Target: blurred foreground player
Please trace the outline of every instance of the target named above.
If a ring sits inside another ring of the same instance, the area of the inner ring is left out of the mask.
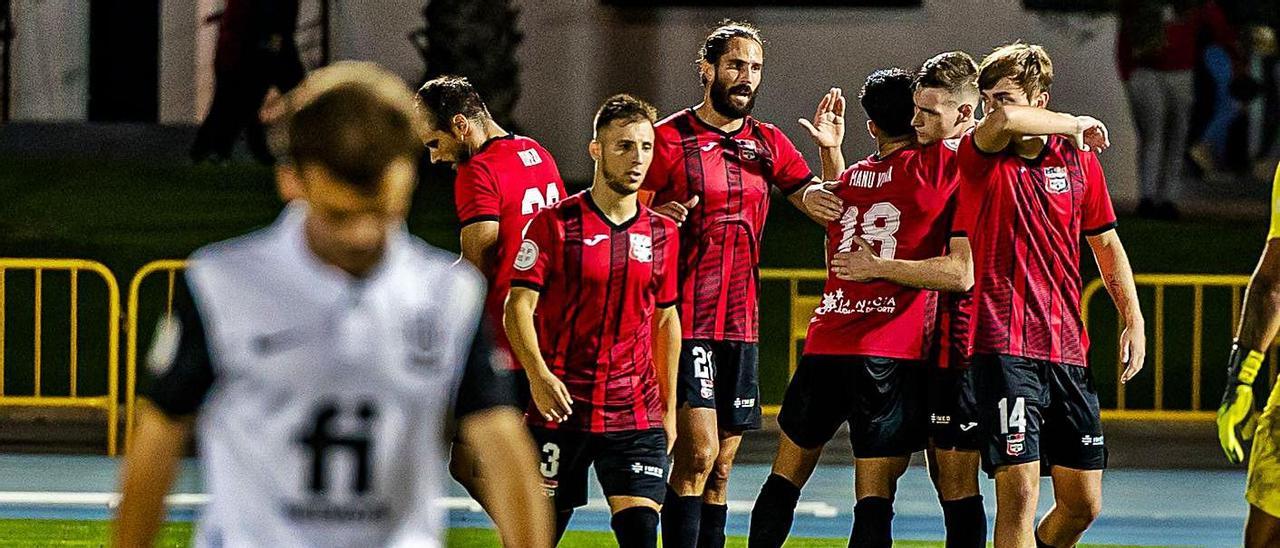
[[[512,263],[528,225],[538,211],[559,201],[566,193],[554,158],[535,140],[508,132],[493,120],[480,96],[467,79],[454,76],[441,76],[425,83],[417,92],[417,105],[425,120],[424,142],[432,162],[453,164],[456,169],[454,194],[459,221],[462,256],[484,274],[488,282],[485,311],[495,328],[496,343],[504,352],[510,348],[505,332],[501,327],[503,304],[509,291],[513,270]],[[485,492],[483,480],[488,476],[506,471],[484,467],[466,443],[456,442],[452,449],[450,472],[482,505],[489,506],[488,499],[499,494]],[[516,402],[519,409],[528,408],[528,384],[522,368],[515,360],[503,359],[504,363],[515,377]]]
[[[653,163],[642,186],[657,211],[681,223],[680,275],[680,310],[683,338],[679,368],[679,432],[663,518],[664,545],[670,548],[723,548],[728,477],[744,431],[759,428],[761,419],[758,379],[758,269],[760,246],[772,188],[780,190],[793,204],[825,222],[837,217],[838,205],[820,211],[806,206],[808,197],[835,199],[827,192],[804,192],[811,186],[822,187],[792,142],[775,126],[750,117],[763,71],[763,42],[758,30],[750,25],[726,22],[708,34],[699,53],[698,70],[704,92],[702,103],[672,115],[658,123]]]
[[[1144,321],[1138,302],[1131,267],[1116,230],[1116,219],[1097,153],[1109,144],[1104,126],[1093,119],[1047,111],[1054,67],[1042,47],[1016,42],[997,49],[980,63],[978,81],[987,114],[971,133],[960,140],[958,155],[961,178],[952,246],[971,249],[974,279],[970,350],[978,422],[983,436],[982,468],[995,479],[997,503],[994,540],[997,547],[1074,546],[1101,512],[1102,474],[1107,458],[1097,394],[1087,360],[1088,337],[1081,319],[1080,238],[1086,239],[1124,327],[1120,340],[1124,383],[1141,370],[1145,355]],[[1042,471],[1053,477],[1054,504],[1037,526],[1035,520]]]
[[[138,425],[121,471],[123,498],[113,533],[116,547],[149,547],[165,513],[163,502],[192,429],[198,434],[209,498],[196,535],[196,546],[442,546],[445,429],[452,415],[463,437],[509,473],[492,479],[506,496],[490,510],[507,545],[543,548],[551,543],[549,512],[532,476],[536,467],[529,437],[513,407],[507,378],[494,368],[491,341],[481,330],[483,281],[474,270],[409,235],[403,228],[421,146],[412,93],[397,77],[371,64],[340,63],[316,72],[285,99],[289,109],[277,178],[282,196],[292,201],[274,225],[244,237],[205,247],[193,254],[172,318],[160,329],[149,363],[156,377],[141,406]]]
[[[1224,451],[1231,462],[1238,463],[1245,459],[1241,440],[1254,439],[1248,465],[1246,499],[1251,506],[1246,523],[1244,545],[1250,548],[1280,546],[1280,391],[1273,385],[1266,405],[1260,416],[1256,416],[1252,385],[1280,326],[1280,166],[1273,183],[1270,229],[1265,248],[1249,284],[1229,363],[1227,388],[1217,416],[1218,434]]]
[[[675,432],[675,372],[680,346],[680,326],[676,311],[678,239],[676,223],[639,203],[636,194],[653,157],[654,111],[650,105],[625,94],[608,98],[596,114],[594,137],[588,147],[596,166],[592,186],[537,214],[513,262],[515,271],[504,317],[514,353],[528,373],[533,403],[527,417],[541,457],[541,476],[557,511],[557,539],[562,535],[575,508],[586,504],[588,467],[593,465],[612,514],[611,525],[621,548],[655,548],[659,515],[664,496],[667,458]]]

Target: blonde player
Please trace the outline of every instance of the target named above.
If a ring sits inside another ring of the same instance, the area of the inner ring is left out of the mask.
[[[1263,351],[1270,346],[1280,326],[1280,165],[1273,182],[1270,228],[1265,248],[1248,286],[1243,310],[1229,361],[1227,387],[1217,417],[1219,439],[1228,459],[1234,463],[1241,462],[1245,456],[1240,440],[1254,439],[1248,469],[1246,499],[1251,505],[1245,529],[1245,547],[1280,546],[1280,391],[1273,388],[1268,402],[1253,428],[1255,412],[1252,384],[1264,358]]]

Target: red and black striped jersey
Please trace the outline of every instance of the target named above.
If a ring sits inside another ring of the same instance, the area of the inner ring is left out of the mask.
[[[872,156],[852,165],[839,176],[839,187],[832,192],[843,201],[843,216],[827,225],[827,256],[855,249],[855,235],[868,242],[879,256],[887,259],[920,260],[944,255],[951,226],[952,198],[959,182],[956,166],[955,139],[922,146],[912,146],[896,150],[884,157]],[[884,280],[861,282],[842,280],[829,273],[820,306],[814,311],[804,348],[805,355],[855,355],[912,360],[927,359],[933,342],[939,300],[936,291],[915,288]]]
[[[700,200],[681,227],[680,272],[680,311],[684,338],[752,342],[758,341],[758,297],[760,245],[770,200],[770,185],[788,195],[802,188],[815,177],[795,146],[776,126],[747,117],[738,132],[726,133],[700,120],[692,109],[685,109],[656,124],[655,155],[642,189],[654,193],[652,203],[684,202],[697,195]]]
[[[678,234],[675,222],[641,205],[635,217],[619,225],[610,221],[600,210],[586,190],[536,214],[515,259],[512,285],[541,292],[534,318],[541,354],[550,370],[564,382],[573,400],[572,413],[564,423],[548,423],[536,412],[529,413],[529,423],[546,428],[564,428],[596,433],[660,428],[665,410],[652,357],[652,318],[656,309],[674,306],[678,300],[677,283]]]
[[[461,226],[484,221],[498,221],[498,235],[496,255],[491,271],[483,272],[489,284],[485,308],[495,329],[495,338],[500,348],[510,348],[502,326],[502,308],[510,287],[511,265],[523,237],[523,232],[539,210],[560,200],[565,191],[555,160],[540,144],[530,138],[510,134],[488,141],[470,158],[458,164],[455,182],[455,203]],[[513,367],[520,368],[516,360],[508,360]]]
[[[1116,227],[1116,218],[1100,164],[1095,153],[1080,151],[1064,137],[1051,136],[1037,159],[1025,159],[1007,150],[989,154],[977,148],[971,133],[962,139],[958,153],[962,178],[953,233],[969,237],[973,255],[975,279],[969,354],[1004,354],[1085,367],[1089,340],[1080,316],[1081,278],[1079,267],[1082,235],[1098,235]]]

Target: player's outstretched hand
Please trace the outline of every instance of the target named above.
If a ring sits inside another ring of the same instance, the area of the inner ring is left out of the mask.
[[[1228,460],[1233,463],[1241,463],[1245,457],[1242,440],[1247,441],[1253,437],[1256,421],[1253,392],[1250,385],[1237,382],[1229,382],[1224,394],[1223,401],[1217,413],[1216,420],[1220,444]]]
[[[824,222],[831,222],[839,219],[843,208],[843,202],[832,192],[838,188],[840,183],[836,181],[810,184],[804,191],[803,200],[805,207],[810,214]]]
[[[567,388],[562,381],[553,374],[549,373],[545,375],[534,375],[530,377],[531,396],[540,414],[548,421],[561,422],[565,421],[572,412],[572,400]]]
[[[822,148],[835,148],[841,146],[844,135],[844,118],[846,102],[839,87],[833,87],[823,97],[819,103],[812,121],[804,119],[799,119],[799,123],[808,130],[816,145]]]
[[[1146,345],[1146,339],[1144,329],[1127,328],[1121,334],[1120,343],[1122,351],[1121,362],[1126,366],[1120,379],[1122,383],[1126,383],[1142,370],[1145,361]]]
[[[840,279],[861,282],[871,281],[877,277],[878,264],[881,260],[875,252],[873,247],[865,240],[857,236],[852,236],[854,242],[859,248],[855,250],[837,253],[831,258],[831,271]]]
[[[653,208],[655,212],[673,219],[679,227],[688,218],[689,211],[699,203],[700,199],[698,195],[694,195],[688,200],[683,203],[672,201]]]
[[[1109,133],[1105,125],[1097,119],[1087,116],[1076,116],[1077,130],[1073,137],[1074,143],[1080,150],[1101,153],[1110,147]]]

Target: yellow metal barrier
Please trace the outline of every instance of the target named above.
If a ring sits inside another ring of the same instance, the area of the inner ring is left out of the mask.
[[[114,275],[102,263],[76,259],[48,259],[0,258],[0,406],[41,407],[79,407],[100,410],[107,415],[107,452],[114,457],[117,447],[118,411],[118,355],[120,304],[119,287]],[[5,273],[10,270],[32,271],[34,276],[33,343],[33,370],[34,392],[32,396],[12,396],[4,394],[5,300]],[[79,352],[78,344],[79,330],[79,275],[81,271],[93,272],[103,280],[108,292],[107,343],[107,394],[102,396],[83,396],[79,394],[78,378]],[[70,319],[68,364],[70,387],[68,396],[50,396],[42,394],[42,375],[44,366],[42,353],[43,319],[43,275],[45,271],[67,271],[70,277],[69,298]]]
[[[1119,376],[1123,371],[1117,354],[1117,394],[1116,411],[1128,418],[1157,418],[1163,420],[1213,420],[1215,411],[1204,410],[1201,389],[1203,374],[1204,289],[1208,287],[1231,288],[1231,329],[1232,334],[1240,317],[1243,291],[1251,278],[1247,275],[1151,274],[1139,274],[1134,277],[1138,287],[1153,287],[1155,300],[1154,311],[1148,315],[1153,349],[1147,360],[1154,380],[1154,408],[1149,410],[1127,410],[1125,385],[1119,382]],[[1192,353],[1190,358],[1191,378],[1191,410],[1164,410],[1165,380],[1165,289],[1169,287],[1189,287],[1193,290]],[[1104,288],[1102,279],[1095,279],[1086,286],[1082,294],[1082,317],[1087,329],[1089,324],[1091,302]],[[1270,379],[1274,386],[1277,372],[1277,350],[1273,347],[1271,351]]]
[[[135,274],[130,283],[128,296],[127,313],[126,372],[126,442],[125,447],[127,452],[132,436],[135,414],[139,301],[139,292],[142,282],[151,274],[162,271],[167,273],[167,285],[166,314],[171,314],[177,272],[186,268],[186,262],[182,260],[159,260],[146,264]]]

